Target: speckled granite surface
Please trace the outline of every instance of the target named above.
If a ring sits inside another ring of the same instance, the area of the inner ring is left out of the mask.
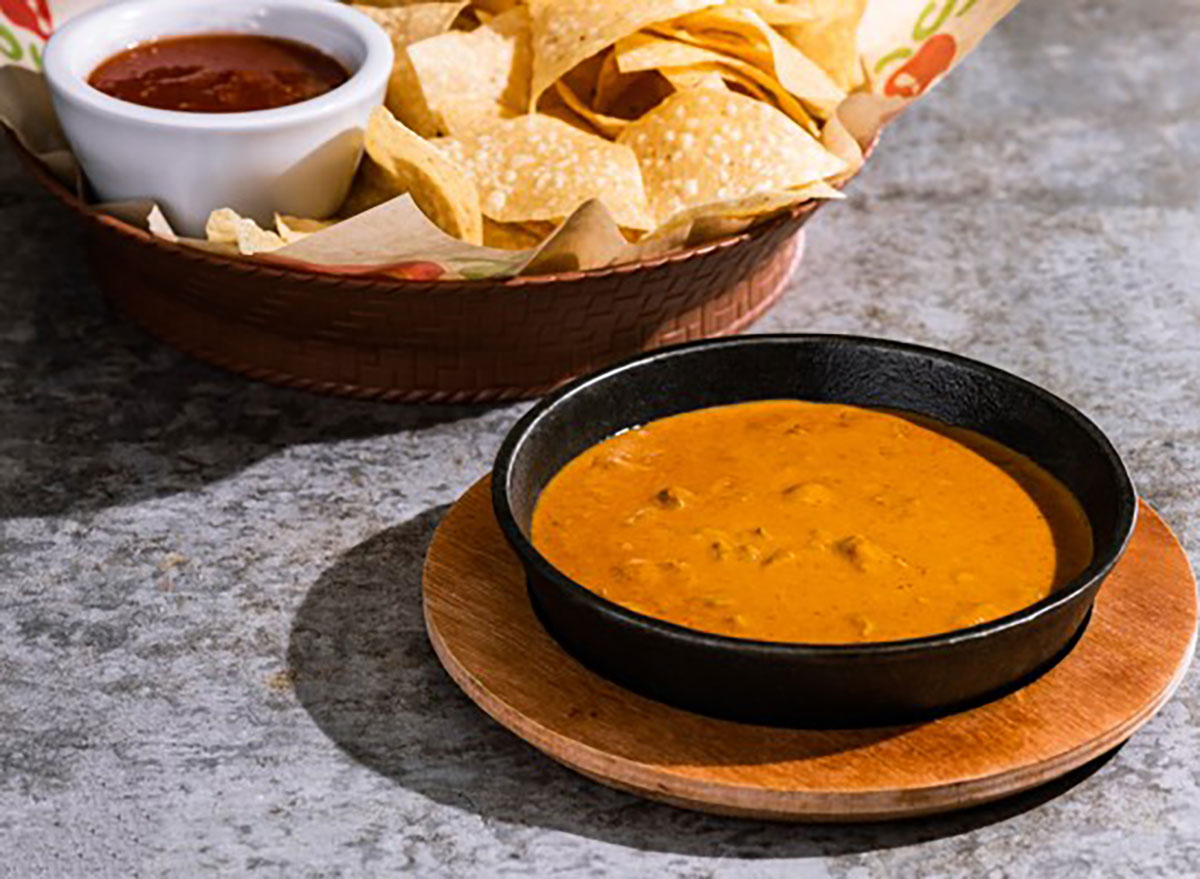
[[[714,819],[650,804],[593,785],[552,764],[481,716],[440,672],[423,635],[417,601],[419,559],[445,506],[485,470],[502,434],[522,410],[401,409],[327,400],[246,383],[180,357],[108,313],[80,263],[68,216],[26,182],[8,153],[0,154],[0,831],[0,876],[14,879],[237,875],[276,877],[422,876],[905,877],[1195,877],[1200,870],[1200,676],[1193,674],[1173,702],[1113,758],[1052,788],[964,815],[892,826],[803,828]],[[933,343],[1011,368],[1063,394],[1092,413],[1125,453],[1141,489],[1196,552],[1200,536],[1200,3],[1168,0],[1153,3],[1028,0],[955,77],[893,129],[848,203],[826,211],[810,228],[809,255],[792,293],[760,329],[854,331]]]

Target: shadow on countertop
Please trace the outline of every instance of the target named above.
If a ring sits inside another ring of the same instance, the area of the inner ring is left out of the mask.
[[[399,406],[334,399],[262,385],[212,368],[162,345],[110,309],[91,279],[69,214],[21,174],[11,153],[0,149],[0,230],[5,242],[0,268],[0,489],[0,519],[95,510],[201,488],[237,472],[288,446],[422,429],[483,413],[484,407]]]
[[[440,507],[380,533],[345,553],[311,588],[294,620],[287,654],[297,697],[320,728],[343,750],[370,769],[431,800],[479,815],[487,821],[551,829],[644,850],[717,857],[774,858],[836,855],[905,846],[964,833],[1014,817],[1070,790],[1107,762],[1115,751],[1045,786],[1006,800],[951,815],[884,824],[834,825],[795,825],[707,816],[645,801],[595,784],[553,762],[490,720],[459,691],[437,662],[423,629],[419,581],[424,552],[446,508]]]

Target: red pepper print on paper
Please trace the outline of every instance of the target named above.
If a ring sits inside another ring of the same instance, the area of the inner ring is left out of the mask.
[[[49,38],[53,29],[53,23],[47,0],[0,0],[0,13],[8,22],[17,27],[31,32],[44,40]]]
[[[388,266],[387,273],[408,280],[437,280],[446,274],[444,267],[436,263],[425,261],[411,261]]]
[[[920,95],[942,74],[948,70],[955,56],[957,45],[953,37],[947,34],[939,34],[930,38],[911,59],[891,75],[884,87],[884,95],[908,98],[914,98]]]
[[[900,46],[878,60],[874,68],[875,75],[882,75],[895,64],[902,62],[901,66],[893,70],[884,85],[883,92],[886,96],[910,99],[920,96],[951,67],[958,51],[957,41],[951,34],[938,32],[952,16],[961,17],[973,8],[978,0],[942,0],[932,0],[923,9],[914,23],[909,46]]]

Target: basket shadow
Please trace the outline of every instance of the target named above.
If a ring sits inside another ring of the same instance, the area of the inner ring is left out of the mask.
[[[0,458],[0,519],[95,510],[202,488],[291,445],[417,430],[482,413],[481,406],[397,406],[321,397],[253,382],[200,363],[157,342],[108,308],[83,260],[72,217],[22,173],[9,151],[0,150],[0,205],[8,228],[20,228],[21,234],[7,236],[0,279],[6,294],[0,301],[0,422],[4,425]]]
[[[1045,786],[996,803],[945,816],[891,823],[846,825],[794,825],[707,816],[645,801],[595,784],[551,761],[489,719],[460,692],[441,668],[426,638],[421,612],[420,581],[424,552],[446,508],[440,507],[380,533],[345,553],[311,588],[293,622],[287,657],[298,700],[314,721],[336,745],[367,768],[424,797],[498,822],[559,831],[645,850],[693,855],[750,858],[806,857],[860,852],[908,845],[961,834],[1020,815],[1080,784],[1107,761],[1109,754]]]

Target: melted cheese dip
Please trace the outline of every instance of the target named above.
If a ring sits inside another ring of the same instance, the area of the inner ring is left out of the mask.
[[[583,586],[627,608],[690,628],[732,636],[782,642],[837,643],[894,640],[963,628],[1014,612],[1039,600],[1081,572],[1092,558],[1090,523],[1074,496],[1054,477],[1027,458],[976,433],[901,413],[796,401],[769,401],[711,408],[662,419],[603,441],[567,464],[544,489],[533,516],[532,542],[552,564]]]

